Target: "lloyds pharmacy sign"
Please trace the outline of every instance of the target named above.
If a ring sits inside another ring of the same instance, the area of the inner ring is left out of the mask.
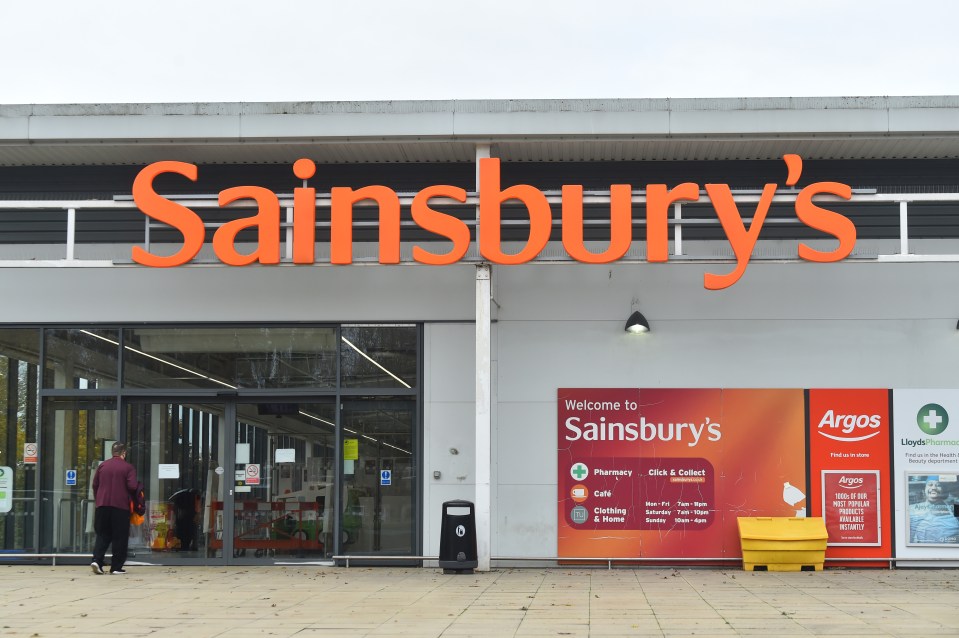
[[[499,158],[479,159],[479,250],[483,258],[495,264],[512,265],[527,263],[539,255],[549,241],[553,220],[547,196],[534,186],[523,184],[502,188]],[[212,247],[217,258],[226,265],[275,264],[280,262],[281,210],[278,194],[264,187],[241,185],[222,190],[217,197],[221,208],[244,199],[254,202],[258,214],[226,222],[214,232]],[[182,246],[174,255],[158,256],[136,246],[131,250],[134,262],[151,267],[177,267],[194,259],[203,247],[205,231],[202,219],[193,210],[156,192],[153,181],[161,174],[175,174],[197,182],[200,172],[195,164],[173,161],[161,161],[146,166],[135,179],[132,190],[135,203],[144,214],[179,231],[183,237]],[[379,263],[395,264],[400,262],[400,202],[397,193],[387,186],[373,185],[359,188],[339,187],[330,188],[330,264],[352,264],[352,228],[353,204],[372,199],[379,208]],[[627,254],[632,241],[632,186],[624,184],[610,185],[610,241],[607,250],[593,253],[584,243],[583,186],[574,184],[562,186],[562,245],[573,260],[589,264],[613,263]],[[778,186],[770,182],[764,186],[756,209],[745,216],[752,219],[748,229],[728,184],[705,184],[706,197],[714,210],[736,257],[736,268],[728,274],[705,273],[704,287],[711,290],[725,289],[737,282],[746,270]],[[417,263],[448,266],[461,260],[470,247],[470,230],[464,221],[431,207],[433,201],[466,203],[467,191],[452,185],[431,185],[419,191],[412,200],[411,213],[416,226],[453,244],[447,252],[436,253],[416,244],[411,255]],[[795,215],[805,225],[839,241],[836,249],[825,253],[800,242],[797,257],[811,262],[837,262],[849,256],[856,243],[856,227],[847,217],[814,204],[815,196],[827,195],[850,200],[851,186],[836,182],[817,182],[800,189],[794,203]],[[701,186],[687,181],[671,188],[664,184],[648,184],[645,189],[647,261],[668,262],[668,215],[673,203],[700,201]],[[316,222],[316,189],[307,187],[294,188],[292,251],[294,264],[315,264]],[[505,253],[501,241],[502,207],[505,202],[521,203],[527,209],[530,222],[528,240],[518,253]],[[791,154],[783,156],[787,175],[784,185],[793,187],[802,174],[802,157]],[[240,232],[254,229],[258,235],[258,247],[252,253],[240,253],[235,246]],[[307,158],[293,163],[293,175],[301,181],[315,176],[316,164]]]

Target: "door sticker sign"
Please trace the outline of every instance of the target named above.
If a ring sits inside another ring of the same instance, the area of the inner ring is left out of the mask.
[[[380,486],[387,486],[391,485],[391,470],[385,469],[387,470],[381,470],[380,475]]]
[[[256,485],[260,484],[260,464],[247,464],[245,470],[245,481],[247,485]]]
[[[6,513],[12,511],[12,499],[14,474],[11,467],[5,466],[0,466],[0,513]]]
[[[77,470],[73,469],[67,469],[65,477],[65,484],[68,486],[73,486],[77,485]]]
[[[38,459],[38,448],[37,443],[33,442],[24,443],[24,455],[23,462],[26,464],[36,464]]]

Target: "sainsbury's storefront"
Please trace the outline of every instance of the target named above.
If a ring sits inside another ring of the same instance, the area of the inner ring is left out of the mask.
[[[959,144],[955,98],[502,102],[0,107],[0,276],[7,301],[0,342],[5,381],[0,439],[4,548],[10,558],[66,561],[87,559],[92,543],[90,476],[112,441],[125,440],[147,488],[150,514],[131,539],[136,561],[157,564],[333,561],[347,556],[382,562],[437,556],[442,503],[458,498],[475,502],[480,566],[584,558],[738,562],[737,516],[824,516],[831,537],[827,560],[872,559],[948,566],[959,548],[959,441],[948,418],[959,413],[957,302],[951,296],[959,252]],[[650,330],[631,335],[623,325],[638,310]]]

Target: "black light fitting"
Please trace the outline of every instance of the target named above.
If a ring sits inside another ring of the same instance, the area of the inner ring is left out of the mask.
[[[626,322],[625,331],[632,334],[640,334],[650,332],[650,327],[649,323],[642,313],[638,311],[633,311]]]

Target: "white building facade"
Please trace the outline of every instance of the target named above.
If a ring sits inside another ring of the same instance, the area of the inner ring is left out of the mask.
[[[475,504],[478,567],[580,559],[738,561],[737,516],[824,516],[831,532],[829,560],[911,560],[943,563],[959,548],[959,458],[948,425],[915,433],[916,411],[934,405],[959,421],[959,97],[0,106],[0,280],[6,302],[0,327],[0,363],[5,367],[4,427],[0,430],[0,467],[12,478],[0,519],[6,555],[43,560],[84,560],[93,546],[90,480],[115,439],[129,444],[151,504],[146,523],[133,531],[131,560],[164,565],[365,560],[432,564],[440,549],[443,503],[462,498]],[[138,263],[134,248],[163,258],[186,246],[184,230],[133,192],[136,177],[160,161],[196,166],[196,179],[164,171],[152,182],[152,191],[202,223],[202,246],[180,264],[161,268]],[[945,526],[938,537],[920,535],[916,505],[926,484],[938,480]],[[864,438],[844,452],[817,437],[831,427],[858,427],[884,444],[864,452]],[[615,185],[629,185],[625,251],[611,251],[623,228],[610,228]],[[875,481],[861,499],[828,491],[832,471]],[[706,513],[698,524],[685,519],[683,504],[696,488]],[[804,189],[815,188],[819,219],[798,214]],[[694,479],[659,484],[651,467],[689,472]],[[651,330],[638,335],[623,330],[634,310],[643,313]],[[304,227],[316,233],[309,259],[294,251]],[[644,407],[667,405],[654,436]],[[429,201],[434,218],[416,197],[437,184],[448,188]],[[254,185],[262,200],[247,191],[229,205],[224,190]],[[296,160],[311,159],[316,171],[304,179],[293,170]],[[497,159],[499,192],[480,173]],[[582,185],[585,222],[577,223],[574,188]],[[783,501],[784,482],[796,486],[806,500]],[[838,406],[854,399],[873,402],[863,412]],[[228,248],[253,263],[223,263]],[[398,256],[392,258],[389,228],[398,227]],[[529,202],[548,203],[548,225]],[[572,475],[579,463],[604,474]],[[722,425],[710,442],[705,418]],[[397,198],[398,224],[383,204]],[[502,234],[477,239],[484,223]],[[351,245],[350,264],[333,262]]]

